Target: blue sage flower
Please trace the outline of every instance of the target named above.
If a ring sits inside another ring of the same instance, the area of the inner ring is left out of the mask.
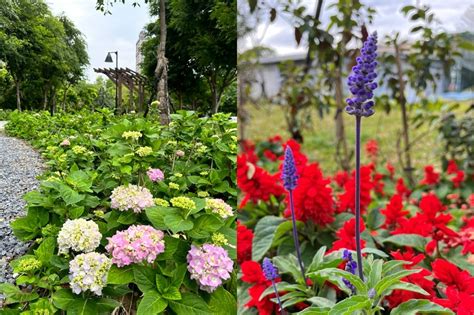
[[[263,272],[267,280],[272,281],[274,281],[277,277],[278,279],[278,272],[275,266],[274,266],[269,258],[265,257],[263,260],[262,266]]]
[[[279,294],[275,283],[275,279],[278,278],[278,271],[269,258],[265,257],[262,263],[262,267],[264,275],[267,280],[272,282],[272,286],[279,305],[281,314],[284,314]]]
[[[357,116],[363,116],[367,117],[373,115],[374,113],[373,107],[375,103],[371,100],[373,97],[373,90],[377,87],[377,83],[374,81],[377,76],[375,69],[377,65],[376,59],[377,55],[377,34],[375,31],[364,43],[361,51],[361,55],[356,58],[356,66],[352,67],[352,72],[348,78],[349,91],[353,94],[353,97],[346,100],[347,104],[345,109],[347,113]]]
[[[371,288],[368,292],[368,297],[372,299],[376,296],[376,292],[375,288]]]
[[[346,263],[345,270],[355,275],[357,268],[357,262],[353,260],[352,255],[352,254],[349,250],[345,249],[344,250],[342,255],[342,259],[346,261]],[[348,280],[344,278],[342,279],[345,285],[351,290],[353,294],[356,294],[356,289],[354,285]]]
[[[298,176],[292,151],[289,145],[287,145],[285,152],[285,153],[281,178],[283,182],[283,185],[287,191],[290,191],[295,189],[297,185]]]

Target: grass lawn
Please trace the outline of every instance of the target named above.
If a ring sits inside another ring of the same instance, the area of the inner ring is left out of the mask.
[[[311,111],[311,122],[303,132],[304,141],[303,150],[311,160],[319,162],[325,174],[332,174],[340,168],[335,161],[335,131],[334,110],[321,120],[315,111]],[[382,162],[390,161],[396,168],[398,173],[402,173],[398,159],[396,146],[402,127],[400,110],[392,110],[389,115],[380,110],[374,116],[362,119],[362,145],[372,138],[379,142],[379,156]],[[261,105],[257,106],[247,105],[246,109],[249,113],[249,122],[245,130],[247,138],[256,142],[278,134],[285,139],[289,138],[283,111],[279,106],[271,105]],[[433,163],[437,169],[441,168],[439,155],[443,149],[436,130],[429,130],[428,126],[417,130],[411,130],[411,141],[417,139],[413,146],[412,153],[413,164],[416,169],[416,176],[420,179],[423,175],[423,166]],[[354,150],[354,117],[344,114],[344,120],[349,150]],[[362,162],[369,161],[362,155]]]

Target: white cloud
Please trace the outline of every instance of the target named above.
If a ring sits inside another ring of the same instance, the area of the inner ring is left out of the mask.
[[[105,15],[95,10],[95,0],[45,0],[54,14],[58,15],[63,13],[74,22],[76,26],[85,36],[87,42],[90,61],[90,65],[87,69],[86,73],[88,80],[93,81],[98,75],[93,70],[93,68],[102,67],[108,67],[111,65],[104,62],[106,56],[108,51],[119,51],[119,66],[135,69],[135,47],[139,33],[146,24],[150,22],[147,5],[143,4],[139,7],[134,7],[130,4],[130,0],[125,4],[118,3],[111,9],[112,15]]]
[[[382,36],[386,34],[392,34],[396,31],[400,31],[401,35],[405,37],[408,36],[409,31],[413,24],[409,23],[407,18],[400,13],[400,10],[403,6],[416,3],[416,0],[383,1],[381,0],[362,0],[361,2],[371,6],[378,11],[374,18],[374,24],[370,26],[370,30],[376,30]],[[268,27],[263,38],[258,44],[267,46],[273,48],[279,56],[304,51],[304,40],[298,48],[294,38],[294,30],[288,23],[281,19],[278,19]],[[456,31],[458,24],[460,18],[472,1],[468,0],[452,0],[448,1],[440,0],[419,0],[420,4],[429,4],[436,17],[442,22],[442,27],[448,31]],[[327,10],[327,5],[334,2],[334,0],[323,1],[322,20],[322,25],[328,25],[329,16],[334,13],[334,9]],[[253,41],[250,37],[239,41],[240,51],[253,46]],[[307,8],[307,12],[313,14],[316,1],[312,0],[302,0]],[[260,39],[265,28],[264,25],[258,25],[257,30],[253,36]]]

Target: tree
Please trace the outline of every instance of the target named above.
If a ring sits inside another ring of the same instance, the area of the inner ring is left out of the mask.
[[[6,68],[13,79],[15,85],[17,109],[22,110],[22,92],[27,92],[28,100],[31,104],[43,104],[43,109],[49,108],[52,114],[56,111],[57,91],[65,84],[74,84],[82,78],[85,66],[88,62],[88,57],[84,40],[80,31],[76,29],[73,23],[65,17],[57,17],[53,16],[44,2],[40,0],[36,1],[20,0],[10,1],[0,0],[0,51],[0,59],[5,62]]]

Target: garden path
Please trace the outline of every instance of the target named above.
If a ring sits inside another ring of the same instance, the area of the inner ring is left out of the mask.
[[[16,218],[25,214],[25,202],[22,198],[24,194],[38,187],[38,182],[35,177],[42,173],[43,165],[40,156],[34,149],[25,142],[21,140],[7,136],[3,133],[3,129],[5,122],[0,121],[0,283],[13,281],[11,269],[8,266],[9,261],[13,258],[23,253],[27,250],[28,244],[21,242],[14,236],[9,223]]]

